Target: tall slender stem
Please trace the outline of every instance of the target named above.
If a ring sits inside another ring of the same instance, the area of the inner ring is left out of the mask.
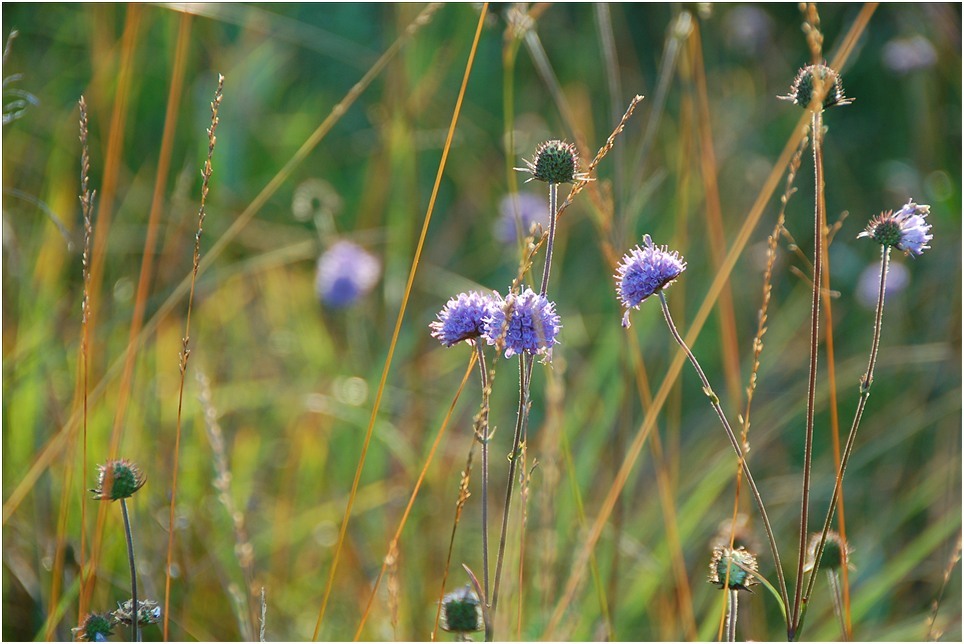
[[[726,642],[736,642],[736,629],[738,614],[738,589],[728,589],[726,625],[725,627],[726,633]]]
[[[850,641],[848,633],[847,625],[844,614],[841,587],[836,570],[827,570],[827,577],[831,592],[831,598],[835,615],[841,627],[842,641]]]
[[[780,587],[781,596],[784,606],[788,605],[788,594],[781,561],[776,543],[775,537],[761,495],[746,461],[745,456],[736,436],[723,411],[719,401],[697,359],[679,333],[672,319],[665,296],[664,291],[659,291],[658,295],[660,300],[665,320],[675,340],[685,352],[687,356],[697,373],[702,383],[704,392],[710,400],[712,406],[717,415],[738,458],[752,495],[762,519],[773,558]]]
[[[131,642],[136,642],[140,641],[139,627],[138,621],[139,614],[138,607],[137,590],[136,571],[131,524],[125,497],[120,500],[125,528],[131,579],[132,610],[131,614],[132,620]]]
[[[821,539],[816,550],[814,563],[803,599],[804,609],[811,596],[827,538],[842,487],[843,479],[855,442],[857,430],[870,393],[879,347],[885,296],[885,291],[891,248],[885,245],[882,249],[879,289],[872,343],[867,370],[860,382],[860,396],[854,418],[844,450],[821,535]],[[800,614],[795,629],[798,633],[802,627],[805,611]]]
[[[489,428],[488,424],[489,406],[489,391],[488,374],[481,342],[475,340],[474,344],[476,348],[479,363],[482,391],[482,406],[479,413],[479,420],[476,430],[476,438],[481,442],[482,462],[482,481],[481,485],[482,507],[482,529],[483,583],[484,595],[482,601],[489,605],[490,595],[489,572],[488,517]],[[492,641],[492,629],[491,616],[486,620],[485,629],[486,641]],[[491,615],[487,609],[486,616]]]
[[[799,544],[791,627],[787,635],[790,640],[794,640],[794,629],[799,617],[803,586],[804,564],[808,534],[809,502],[812,459],[813,433],[819,336],[820,289],[822,277],[822,230],[824,218],[824,182],[822,156],[822,112],[816,109],[812,112],[811,125],[814,165],[815,191],[813,280],[810,337],[810,358],[805,435],[804,458],[799,535]]]

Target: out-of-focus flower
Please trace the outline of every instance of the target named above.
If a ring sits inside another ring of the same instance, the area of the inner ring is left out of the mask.
[[[883,49],[883,63],[890,69],[899,74],[904,74],[914,71],[931,67],[937,63],[937,53],[932,43],[920,34],[907,38],[895,38],[886,43]]]
[[[496,301],[493,306],[491,315],[485,320],[485,335],[488,342],[497,345],[500,339],[504,342],[506,357],[526,352],[531,355],[542,354],[551,359],[551,347],[558,342],[557,336],[561,328],[560,319],[555,312],[555,304],[528,288],[519,295],[509,294],[505,300]]]
[[[460,589],[447,594],[443,597],[440,624],[444,631],[465,634],[482,630],[484,626],[480,600],[476,594],[468,585]]]
[[[146,480],[137,466],[126,459],[110,460],[98,467],[98,478],[97,487],[90,490],[94,495],[94,500],[117,500],[131,497],[135,493],[145,484]]]
[[[878,300],[881,265],[879,261],[874,261],[863,270],[858,279],[856,294],[858,302],[863,306],[869,309],[874,309]],[[904,290],[909,283],[909,270],[903,263],[890,262],[885,287],[885,297],[889,298]]]
[[[346,241],[339,241],[334,244],[319,258],[317,267],[316,290],[321,302],[330,308],[344,308],[350,306],[374,287],[380,276],[381,266],[378,259],[356,244]]]
[[[815,88],[814,80],[817,78],[829,84],[823,97],[823,108],[828,108],[833,106],[850,104],[854,100],[845,97],[841,79],[838,73],[827,65],[809,65],[800,69],[792,84],[789,95],[777,97],[782,100],[787,100],[807,109],[813,97]]]
[[[621,324],[628,328],[630,324],[629,317],[630,309],[637,309],[644,300],[670,284],[686,269],[686,263],[675,251],[669,252],[667,246],[655,246],[648,234],[644,236],[643,247],[637,246],[624,255],[615,275],[617,282],[616,293],[626,310]]]
[[[470,340],[481,336],[485,331],[485,320],[492,315],[498,306],[492,296],[470,291],[451,298],[437,315],[438,319],[430,324],[431,335],[440,341],[443,346],[450,347],[464,340]]]
[[[732,590],[747,590],[758,582],[752,573],[758,571],[758,566],[756,558],[743,548],[731,549],[727,547],[714,548],[710,566],[709,582],[718,585],[721,589],[725,586]]]
[[[138,625],[145,626],[158,623],[161,616],[161,609],[157,602],[147,599],[143,600],[138,600]],[[118,602],[118,607],[112,614],[113,619],[117,622],[125,625],[130,626],[132,622],[133,613],[132,606],[132,600],[129,599],[124,602]]]
[[[836,531],[828,531],[820,564],[820,568],[824,570],[838,570],[844,566],[851,568],[850,561],[851,548]],[[807,557],[804,568],[805,573],[811,571],[815,565],[817,550],[821,537],[821,533],[817,532],[812,534],[807,546]]]
[[[79,626],[71,629],[76,639],[80,641],[99,642],[106,642],[108,637],[113,633],[113,623],[109,615],[105,614],[89,613]]]
[[[549,222],[549,214],[546,199],[527,193],[512,193],[504,196],[499,203],[500,216],[496,223],[495,234],[499,241],[507,244],[517,241],[519,230],[523,236],[528,234],[533,224],[538,224],[545,228]]]
[[[931,247],[926,244],[934,237],[929,233],[931,226],[925,219],[929,213],[930,205],[918,205],[911,200],[896,212],[888,211],[873,218],[864,231],[858,234],[857,238],[866,237],[872,239],[881,245],[895,247],[909,255],[921,255],[923,251]]]

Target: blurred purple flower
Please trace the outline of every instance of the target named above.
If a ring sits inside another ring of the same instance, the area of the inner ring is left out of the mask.
[[[937,63],[937,53],[931,42],[921,35],[917,34],[909,38],[895,38],[886,43],[883,50],[883,62],[890,69],[899,74],[905,74],[912,71],[929,68]]]
[[[638,309],[643,301],[671,283],[686,269],[686,263],[675,251],[669,252],[667,246],[655,246],[647,233],[644,237],[643,247],[637,246],[629,251],[623,258],[614,276],[617,280],[617,295],[626,310],[621,324],[628,328],[630,324],[629,317],[630,309]]]
[[[485,321],[485,337],[490,344],[496,344],[499,338],[504,336],[505,352],[506,357],[526,352],[531,355],[542,354],[551,359],[551,350],[553,345],[558,343],[557,336],[561,328],[560,319],[555,312],[555,304],[528,288],[519,295],[509,294],[504,301],[500,298],[494,301],[491,314]],[[510,316],[506,323],[507,311]]]
[[[880,270],[881,265],[878,260],[868,265],[859,276],[856,295],[859,303],[868,309],[872,309],[876,307],[879,292]],[[885,297],[890,297],[904,290],[909,282],[909,271],[903,263],[897,262],[890,262],[885,288]]]
[[[499,206],[500,216],[496,224],[496,236],[499,241],[506,244],[518,241],[518,232],[520,229],[523,236],[527,235],[533,223],[537,223],[544,228],[548,226],[549,220],[549,214],[546,200],[529,193],[511,193],[504,196],[500,201]]]
[[[485,319],[489,317],[499,305],[492,296],[470,291],[451,298],[437,315],[438,320],[430,323],[431,335],[438,340],[443,346],[450,347],[464,340],[468,340],[481,336],[485,330]]]
[[[324,305],[333,308],[344,308],[350,306],[360,297],[368,293],[379,280],[381,267],[379,260],[359,246],[349,241],[338,241],[319,257],[317,268],[316,289],[318,296]]]

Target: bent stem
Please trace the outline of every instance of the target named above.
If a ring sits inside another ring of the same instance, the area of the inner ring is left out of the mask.
[[[798,633],[802,629],[806,608],[814,587],[815,581],[841,489],[845,472],[854,447],[857,430],[870,393],[879,347],[887,277],[891,248],[885,245],[882,250],[879,288],[872,343],[867,370],[860,382],[860,396],[839,468],[819,543],[815,553],[814,564],[802,601],[803,607],[794,629]]]
[[[664,293],[661,289],[658,294],[666,322],[675,340],[684,351],[697,373],[702,383],[704,392],[710,400],[712,406],[717,415],[738,458],[743,472],[762,519],[776,570],[781,592],[780,596],[784,606],[789,606],[786,582],[784,576],[782,564],[774,535],[764,503],[739,443],[705,374],[696,358],[679,333],[672,319]]]
[[[138,625],[139,619],[137,592],[136,573],[131,524],[125,497],[120,499],[120,501],[125,527],[131,578],[132,612],[132,624],[131,641],[136,642],[140,641],[140,637]]]

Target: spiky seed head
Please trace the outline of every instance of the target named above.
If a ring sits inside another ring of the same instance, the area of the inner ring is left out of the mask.
[[[725,586],[732,590],[747,590],[758,582],[752,573],[758,571],[758,566],[756,558],[744,548],[731,549],[727,547],[718,547],[713,549],[713,554],[710,564],[709,582],[718,585],[721,590]]]
[[[854,100],[845,97],[840,75],[834,69],[822,64],[810,65],[800,69],[792,84],[789,95],[777,97],[782,100],[788,100],[806,109],[809,107],[815,92],[815,79],[826,83],[822,104],[823,109],[838,105],[848,105]]]
[[[569,183],[585,179],[586,175],[578,171],[578,153],[575,145],[564,141],[556,140],[551,140],[540,144],[532,161],[524,160],[527,168],[516,168],[516,170],[528,172],[532,175],[528,181],[533,179],[553,184]]]
[[[468,585],[460,589],[445,595],[442,601],[442,605],[440,625],[444,631],[457,633],[468,633],[482,630],[484,626],[480,600],[475,592]]]
[[[79,626],[71,629],[74,636],[78,641],[106,642],[108,637],[113,634],[113,622],[109,614],[89,613]]]
[[[103,465],[98,466],[98,478],[97,487],[90,490],[94,495],[94,500],[107,500],[112,501],[131,497],[145,484],[146,479],[135,464],[125,459],[109,460]]]

